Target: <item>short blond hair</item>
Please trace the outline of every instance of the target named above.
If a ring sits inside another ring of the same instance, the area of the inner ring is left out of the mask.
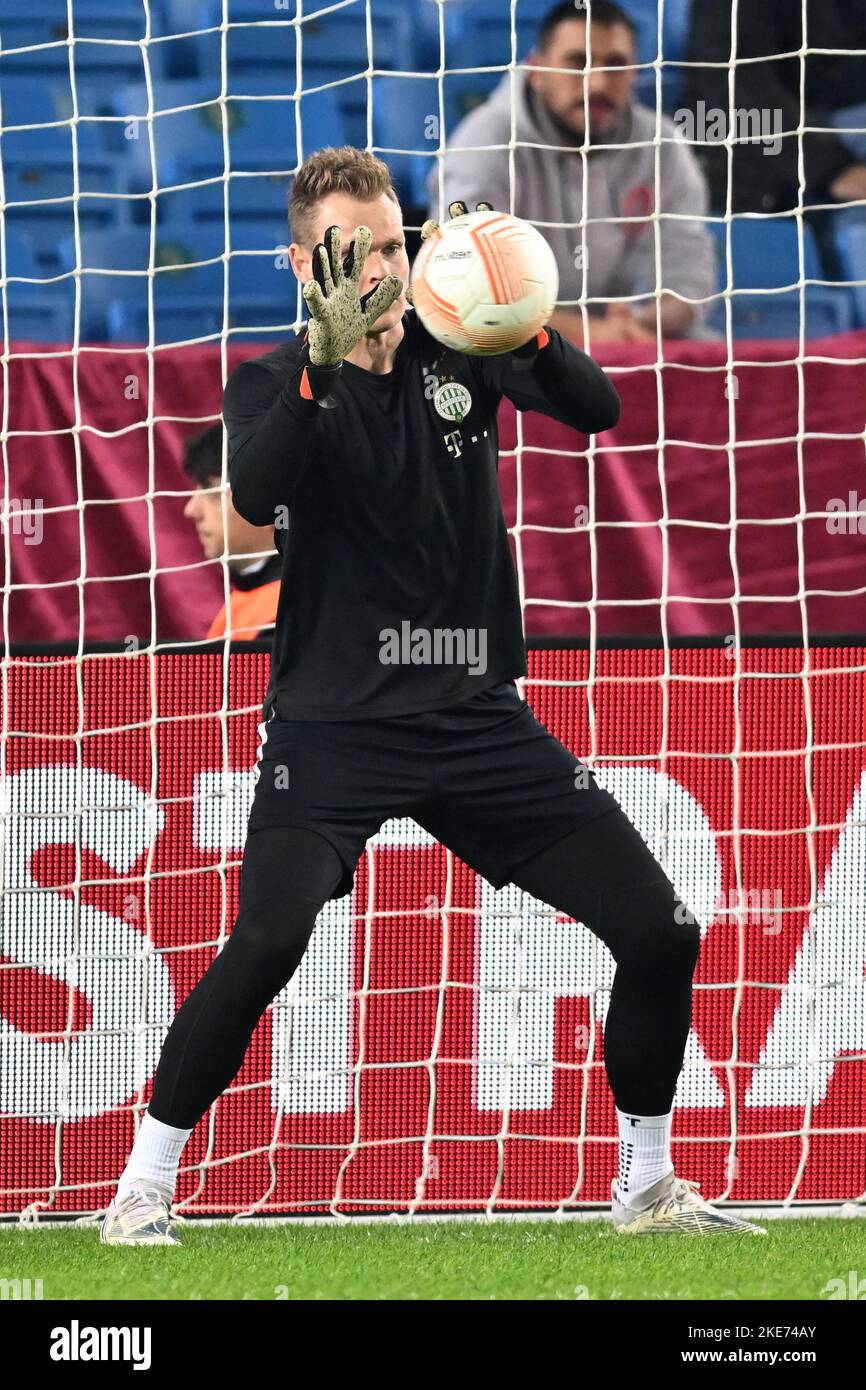
[[[288,214],[293,240],[311,250],[314,236],[312,215],[318,203],[331,194],[344,193],[362,201],[372,201],[386,193],[400,208],[399,198],[393,185],[389,168],[383,161],[368,151],[346,145],[339,147],[327,147],[306,158],[295,176],[289,200]]]

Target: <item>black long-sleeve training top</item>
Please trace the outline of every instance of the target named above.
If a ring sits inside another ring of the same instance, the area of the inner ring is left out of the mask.
[[[345,361],[327,405],[301,395],[303,338],[299,337],[237,367],[224,389],[223,412],[229,438],[229,473],[234,507],[252,525],[272,524],[284,567],[272,647],[269,695],[277,692],[279,717],[313,721],[382,718],[443,708],[527,672],[518,591],[499,494],[497,408],[503,393],[521,410],[536,410],[588,434],[606,430],[618,422],[620,402],[612,383],[591,359],[549,327],[547,344],[526,360],[510,354],[475,358],[445,348],[430,336],[413,310],[407,310],[392,372],[378,375]]]

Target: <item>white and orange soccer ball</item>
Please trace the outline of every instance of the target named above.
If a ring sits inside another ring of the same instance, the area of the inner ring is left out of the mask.
[[[559,276],[554,254],[544,237],[529,223],[504,212],[486,211],[465,214],[445,222],[423,243],[414,264],[411,277],[412,299],[416,312],[431,335],[446,346],[471,355],[493,355],[514,350],[533,338],[550,318],[558,294]]]

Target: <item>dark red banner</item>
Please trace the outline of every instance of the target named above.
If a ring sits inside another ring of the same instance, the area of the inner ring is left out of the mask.
[[[592,440],[551,419],[501,404],[499,479],[504,512],[521,578],[525,629],[533,637],[598,634],[612,639],[773,634],[798,640],[804,631],[839,638],[866,631],[863,403],[866,393],[866,331],[810,342],[805,358],[787,341],[737,343],[745,358],[732,361],[724,341],[666,340],[660,361],[655,344],[599,345],[597,356],[623,399],[620,423]],[[218,419],[225,373],[273,344],[230,341],[226,360],[220,343],[157,351],[93,344],[83,349],[17,344],[0,378],[4,431],[5,565],[4,636],[10,642],[102,641],[191,642],[203,639],[224,601],[225,574],[220,560],[207,561],[184,509],[192,484],[182,468],[184,442]]]
[[[675,1110],[675,1162],[711,1198],[775,1202],[848,1201],[866,1189],[866,776],[866,647],[720,649],[658,650],[598,650],[534,650],[525,694],[541,719],[618,796],[705,930],[696,980],[693,1024]],[[616,1157],[614,1108],[603,1069],[603,1029],[614,962],[587,930],[510,886],[498,892],[409,821],[389,821],[368,845],[351,895],[325,905],[301,970],[261,1021],[240,1075],[200,1124],[185,1154],[179,1197],[192,1213],[543,1209],[607,1202]],[[0,1146],[4,1211],[88,1212],[105,1205],[133,1139],[135,1110],[145,1106],[165,1029],[233,925],[267,657],[238,650],[228,660],[211,653],[14,658],[6,665],[0,949]]]

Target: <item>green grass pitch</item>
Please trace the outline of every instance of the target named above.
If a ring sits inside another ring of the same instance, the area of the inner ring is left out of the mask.
[[[607,1222],[461,1222],[411,1225],[203,1227],[191,1223],[181,1228],[182,1246],[167,1248],[114,1248],[101,1246],[94,1228],[0,1229],[0,1278],[41,1279],[43,1299],[412,1300],[514,1300],[635,1299],[828,1300],[839,1279],[849,1286],[851,1271],[866,1272],[866,1220],[800,1219],[767,1221],[768,1235],[618,1237]]]

